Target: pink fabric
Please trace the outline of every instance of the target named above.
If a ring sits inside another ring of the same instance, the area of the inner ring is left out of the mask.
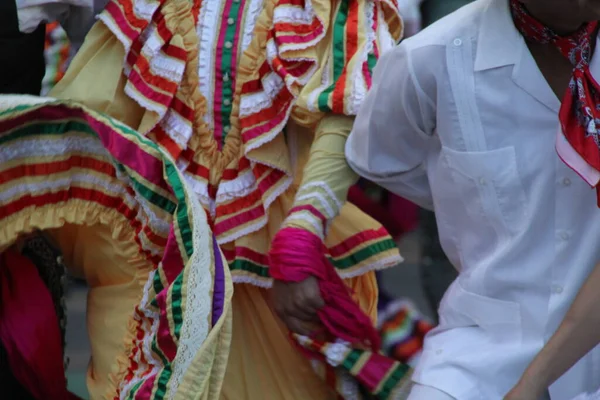
[[[572,146],[564,135],[562,129],[559,127],[556,138],[556,150],[561,160],[573,170],[592,187],[596,187],[600,181],[600,172],[586,162]]]
[[[6,350],[11,371],[23,387],[37,400],[61,400],[78,399],[67,390],[63,360],[63,352],[59,324],[50,294],[32,262],[15,250],[10,249],[0,255],[0,288],[1,292],[0,313],[0,339]]]
[[[284,228],[278,232],[273,241],[269,256],[271,276],[275,279],[287,282],[300,282],[311,276],[318,278],[320,291],[326,305],[319,311],[319,316],[326,329],[327,341],[333,341],[338,338],[355,345],[361,345],[378,352],[380,345],[380,339],[377,331],[369,318],[352,299],[348,288],[325,256],[326,252],[325,247],[321,239],[310,232],[297,228]]]
[[[350,188],[348,195],[348,201],[356,206],[362,211],[384,226],[387,232],[393,237],[397,239],[403,235],[415,229],[418,225],[419,209],[415,204],[405,199],[388,192],[388,200],[386,205],[372,200],[363,190],[359,185],[355,185]]]

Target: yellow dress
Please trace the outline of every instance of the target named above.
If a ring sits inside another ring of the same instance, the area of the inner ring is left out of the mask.
[[[23,96],[0,96],[0,252],[8,249],[22,237],[42,230],[61,251],[66,265],[74,274],[86,279],[89,286],[87,324],[90,337],[92,356],[88,376],[88,385],[93,399],[135,398],[214,399],[220,391],[229,353],[232,317],[231,309],[232,285],[229,273],[208,225],[204,211],[168,155],[121,123],[69,102]]]
[[[238,283],[234,299],[234,336],[222,397],[230,399],[257,399],[273,392],[273,399],[332,398],[342,390],[343,382],[325,368],[311,364],[297,352],[267,301],[270,278],[268,254],[272,239],[283,225],[303,228],[323,238],[329,259],[350,287],[359,288],[353,293],[365,311],[375,320],[377,288],[372,271],[396,265],[402,260],[391,238],[379,224],[345,201],[347,191],[357,178],[344,161],[344,145],[358,107],[369,86],[373,67],[380,53],[392,47],[401,34],[401,22],[394,0],[210,0],[115,0],[109,3],[63,79],[50,95],[76,101],[122,121],[161,146],[170,153],[206,211],[218,243],[227,260],[234,283]],[[325,227],[308,208],[326,216]],[[313,368],[330,377],[319,380]]]

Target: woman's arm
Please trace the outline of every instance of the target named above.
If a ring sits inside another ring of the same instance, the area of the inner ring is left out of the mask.
[[[538,355],[526,370],[517,386],[506,396],[505,400],[533,400],[539,398],[545,390],[587,353],[595,347],[600,341],[600,263],[595,268],[584,284],[570,309],[556,332]]]

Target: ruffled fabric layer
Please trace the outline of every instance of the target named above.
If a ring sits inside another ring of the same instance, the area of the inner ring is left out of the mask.
[[[332,4],[328,1],[265,1],[254,28],[253,37],[239,63],[230,130],[221,151],[204,117],[207,111],[206,99],[200,94],[198,73],[200,45],[196,31],[199,12],[207,4],[183,0],[118,0],[110,3],[100,18],[121,43],[125,51],[125,92],[145,110],[139,121],[138,128],[170,152],[212,219],[214,232],[220,245],[227,244],[265,227],[269,218],[269,209],[292,184],[293,168],[283,130],[291,118],[304,125],[314,126],[326,111],[354,115],[370,83],[371,70],[380,52],[390,48],[401,33],[402,26],[396,7],[391,0],[352,1],[350,6]]]
[[[169,157],[154,144],[120,123],[71,103],[25,97],[1,97],[0,102],[0,235],[0,250],[8,249],[20,236],[36,230],[57,229],[67,225],[104,225],[112,228],[112,240],[133,245],[147,262],[139,264],[134,274],[139,283],[139,302],[129,322],[122,353],[117,359],[118,368],[111,378],[112,384],[104,398],[133,398],[156,399],[166,397],[188,399],[202,393],[209,398],[217,398],[224,374],[229,345],[231,317],[230,305],[232,290],[230,277],[201,207]]]

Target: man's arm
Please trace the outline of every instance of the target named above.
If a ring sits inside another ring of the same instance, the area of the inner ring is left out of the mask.
[[[346,145],[346,156],[351,167],[360,175],[376,183],[392,192],[408,199],[427,209],[433,209],[433,204],[425,167],[425,162],[429,149],[434,143],[432,138],[435,127],[435,109],[434,96],[425,92],[415,76],[415,67],[405,46],[402,45],[383,56],[376,68],[372,87],[356,119],[353,130]]]
[[[507,396],[506,400],[529,399],[539,398],[544,391],[586,354],[600,343],[600,289],[600,263],[593,271],[584,284],[570,309],[556,332],[524,373],[519,383]]]

